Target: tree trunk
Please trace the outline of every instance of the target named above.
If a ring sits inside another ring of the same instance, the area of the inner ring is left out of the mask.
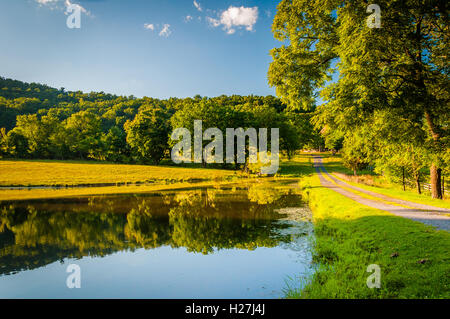
[[[415,176],[416,185],[418,194],[421,194],[420,179],[420,172],[417,172]]]
[[[405,185],[405,169],[406,168],[402,167],[402,177],[403,191],[404,191],[406,190]]]
[[[444,199],[445,196],[445,184],[444,175],[442,175],[442,195]]]
[[[442,199],[441,177],[441,169],[439,168],[434,164],[432,164],[430,168],[430,178],[431,186],[432,198],[441,199]]]
[[[435,163],[432,163],[430,170],[430,179],[432,198],[442,199],[441,178],[441,169],[437,167]],[[436,148],[439,148],[440,135],[437,127],[431,114],[426,110],[425,115],[430,131],[432,137]]]

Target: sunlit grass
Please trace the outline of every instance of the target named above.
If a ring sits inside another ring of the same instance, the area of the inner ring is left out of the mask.
[[[65,186],[88,185],[111,184],[161,182],[178,182],[194,180],[217,180],[230,179],[235,177],[239,177],[240,173],[230,170],[176,167],[164,166],[111,164],[81,162],[41,161],[3,160],[0,163],[0,186]]]
[[[205,181],[203,182],[194,183],[186,182],[181,182],[169,184],[136,185],[120,186],[90,187],[80,187],[56,189],[52,188],[48,189],[14,189],[0,190],[0,200],[6,201],[17,200],[44,199],[45,198],[57,198],[74,197],[96,195],[126,194],[135,193],[142,193],[167,190],[182,189],[189,189],[195,187],[216,187],[228,185],[234,185],[237,181]],[[244,185],[241,181],[238,185]]]
[[[27,160],[2,160],[0,164],[0,186],[19,186],[30,187],[41,186],[45,187],[62,186],[62,189],[43,189],[39,188],[23,189],[0,189],[0,200],[20,200],[50,198],[110,194],[142,192],[197,186],[212,186],[249,179],[256,179],[256,175],[250,176],[240,171],[195,167],[157,166],[97,163],[82,161]],[[291,161],[283,160],[279,171],[275,179],[292,179],[298,177],[305,172],[312,172],[312,165],[302,161]],[[272,178],[261,177],[260,179],[267,180]]]

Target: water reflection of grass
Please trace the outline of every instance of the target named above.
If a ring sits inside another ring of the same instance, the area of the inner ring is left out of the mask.
[[[172,184],[159,183],[148,185],[137,185],[117,186],[95,187],[66,188],[60,189],[0,189],[0,201],[25,200],[51,198],[77,197],[82,196],[101,195],[124,194],[144,193],[165,190],[171,190],[198,187],[217,186],[231,184],[234,182],[226,181],[206,181],[193,184],[188,182],[170,183]]]

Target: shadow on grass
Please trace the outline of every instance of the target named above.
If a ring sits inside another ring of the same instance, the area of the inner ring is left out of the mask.
[[[283,177],[301,177],[306,175],[310,175],[315,173],[315,169],[313,165],[313,155],[307,154],[303,154],[297,156],[291,160],[287,160],[280,162],[280,167],[277,174]]]

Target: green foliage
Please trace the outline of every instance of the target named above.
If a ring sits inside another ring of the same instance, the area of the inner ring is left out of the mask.
[[[193,120],[203,120],[203,128],[216,127],[225,132],[226,128],[250,127],[261,128],[279,127],[280,131],[280,148],[289,156],[306,145],[312,145],[319,134],[311,133],[310,113],[287,110],[285,105],[278,98],[271,96],[222,96],[211,98],[197,96],[193,98],[160,100],[146,97],[138,99],[134,97],[115,96],[101,92],[68,92],[63,89],[56,89],[34,83],[29,84],[0,77],[0,128],[5,128],[1,143],[1,157],[52,159],[89,159],[128,163],[134,162],[159,163],[163,157],[168,155],[168,149],[173,143],[167,140],[172,128],[184,127],[193,130]]]
[[[105,160],[115,162],[126,162],[129,157],[130,153],[129,146],[126,141],[126,134],[123,130],[116,126],[112,126],[114,127],[110,128],[107,134],[103,134],[102,137],[101,142],[103,146],[103,153]]]
[[[125,130],[127,134],[126,140],[137,156],[144,162],[150,162],[158,164],[164,156],[166,151],[168,150],[168,138],[171,128],[169,124],[170,115],[166,110],[153,108],[151,109],[146,109],[139,112],[134,119],[134,120],[125,124]]]
[[[314,122],[319,129],[325,129],[326,146],[335,148],[341,138],[347,139],[343,144],[345,157],[350,166],[357,167],[363,162],[380,163],[387,159],[384,146],[397,144],[389,148],[393,153],[405,149],[415,149],[408,154],[420,152],[420,157],[426,159],[425,165],[430,166],[433,195],[439,197],[439,181],[441,169],[446,166],[445,154],[449,148],[450,96],[449,58],[447,45],[449,32],[449,2],[443,0],[435,1],[419,0],[397,1],[385,0],[377,2],[381,9],[382,28],[372,28],[365,26],[369,15],[366,11],[368,4],[360,1],[314,0],[304,0],[296,1],[284,0],[279,4],[272,28],[275,38],[282,41],[284,45],[271,51],[273,59],[268,74],[269,84],[276,87],[277,93],[290,109],[315,109],[314,100],[319,97],[325,102],[317,107]],[[407,155],[403,159],[409,159],[407,164],[411,171],[416,170],[417,157]],[[355,139],[354,135],[356,131],[367,132]]]
[[[5,143],[5,148],[8,155],[11,155],[15,157],[22,158],[27,158],[28,156],[28,140],[22,135],[12,130],[7,135],[7,137]]]
[[[72,154],[78,154],[81,159],[89,157],[94,158],[100,158],[102,150],[100,144],[101,130],[101,121],[99,116],[89,111],[80,111],[80,112],[73,114],[68,118],[65,126],[66,134],[66,145],[68,145],[69,149]]]

